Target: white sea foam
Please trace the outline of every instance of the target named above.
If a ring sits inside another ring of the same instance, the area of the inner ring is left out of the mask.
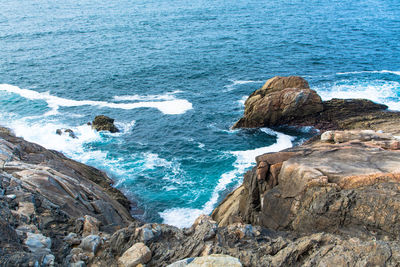
[[[154,153],[143,153],[145,163],[144,166],[145,169],[154,169],[157,167],[161,167],[172,168],[173,164],[173,163],[165,159],[159,157],[159,155]]]
[[[87,105],[92,106],[131,110],[129,109],[144,108],[155,108],[161,111],[162,113],[170,115],[182,114],[191,109],[192,109],[192,104],[188,101],[184,99],[177,99],[162,101],[126,103],[116,103],[103,101],[83,100],[75,100],[54,96],[47,92],[42,92],[42,93],[32,90],[19,88],[19,87],[7,84],[0,84],[0,90],[17,94],[27,99],[34,100],[44,100],[51,109],[45,116],[56,115],[59,107],[68,107],[85,106]]]
[[[175,91],[160,95],[145,95],[145,96],[134,94],[136,95],[134,95],[114,96],[114,100],[117,101],[146,101],[165,100],[174,100],[176,99],[174,95],[178,93],[180,93],[183,91],[177,90]]]
[[[337,75],[341,75],[354,74],[371,73],[375,73],[390,74],[400,75],[400,71],[383,70],[378,70],[380,71],[362,71],[346,72],[341,72],[337,73]]]
[[[99,133],[91,129],[91,127],[85,124],[77,127],[73,127],[60,123],[52,121],[42,122],[32,122],[25,118],[23,119],[16,119],[11,121],[3,120],[2,124],[12,129],[16,135],[24,138],[25,140],[37,143],[49,149],[60,151],[75,159],[85,162],[95,155],[88,155],[86,150],[85,152],[82,144],[101,140]],[[78,138],[74,139],[66,135],[61,135],[56,134],[56,129],[63,129],[67,128],[72,129]],[[92,152],[98,154],[101,152]],[[100,155],[96,155],[97,158]]]
[[[238,99],[239,106],[244,107],[245,105],[245,101],[247,100],[248,96],[243,96],[239,101]]]
[[[133,120],[129,122],[115,122],[116,127],[122,132],[116,134],[122,135],[123,134],[130,133],[133,129],[135,125],[136,121],[134,120]]]
[[[363,82],[358,82],[344,81],[336,82],[333,86],[329,86],[322,88],[316,88],[317,92],[321,96],[323,100],[328,100],[334,98],[340,98],[344,99],[349,98],[366,98],[371,100],[375,102],[382,103],[388,105],[389,109],[394,110],[400,110],[400,103],[397,94],[400,89],[400,83],[395,81],[373,80],[375,81]]]
[[[180,208],[176,208],[168,209],[160,213],[164,223],[173,225],[182,228],[191,226],[191,225],[198,216],[202,214],[210,214],[217,203],[221,192],[226,189],[228,185],[232,184],[233,182],[237,182],[238,185],[245,171],[255,163],[255,157],[265,153],[279,151],[288,148],[292,146],[293,137],[277,132],[267,128],[263,128],[262,131],[266,133],[277,137],[276,143],[270,146],[244,151],[231,151],[230,153],[236,156],[236,160],[233,164],[234,169],[233,170],[223,174],[219,180],[217,185],[214,189],[211,197],[209,201],[203,205],[202,209]]]

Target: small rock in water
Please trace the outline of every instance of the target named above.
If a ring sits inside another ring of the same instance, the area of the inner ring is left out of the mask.
[[[100,116],[96,116],[92,123],[92,128],[98,131],[108,131],[112,133],[120,132],[119,131],[119,130],[114,124],[114,119],[111,118],[103,115],[98,115]]]
[[[75,134],[73,130],[69,129],[57,129],[56,132],[56,134],[61,136],[62,135],[64,134],[62,133],[68,133],[68,136],[74,139],[77,139],[78,138]]]

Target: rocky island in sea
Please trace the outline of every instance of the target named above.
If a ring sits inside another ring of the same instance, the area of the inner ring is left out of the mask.
[[[256,159],[257,165],[245,174],[243,184],[225,198],[210,216],[201,215],[190,228],[181,229],[164,224],[138,221],[130,216],[131,202],[120,192],[112,186],[112,181],[104,172],[70,159],[60,153],[16,137],[8,128],[0,128],[0,266],[267,266],[397,266],[400,261],[399,233],[400,229],[400,144],[399,139],[400,113],[387,110],[386,106],[359,99],[334,99],[324,102],[302,77],[273,77],[246,99],[244,116],[233,127],[315,126],[321,132],[301,145],[278,152],[259,155]],[[113,124],[107,118],[106,123]]]

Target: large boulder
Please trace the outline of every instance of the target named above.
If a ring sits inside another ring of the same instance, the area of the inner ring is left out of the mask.
[[[111,118],[104,115],[98,115],[100,116],[96,116],[92,123],[92,128],[98,131],[108,131],[112,133],[119,132],[119,130],[114,124],[114,119]]]
[[[307,81],[300,77],[295,76],[283,77],[277,76],[268,80],[263,87],[253,92],[245,102],[245,109],[244,116],[233,126],[234,128],[247,127],[251,128],[256,127],[264,127],[275,126],[289,122],[293,120],[305,117],[310,115],[319,113],[323,110],[323,106],[321,98],[315,91],[310,89]]]

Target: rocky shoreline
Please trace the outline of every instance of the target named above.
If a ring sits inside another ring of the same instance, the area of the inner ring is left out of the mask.
[[[244,116],[233,127],[273,127],[278,125],[315,126],[322,133],[303,144],[280,152],[263,154],[256,158],[257,165],[246,174],[242,185],[226,197],[210,216],[201,215],[189,229],[180,229],[169,225],[139,222],[130,216],[130,201],[113,187],[111,179],[101,171],[69,159],[58,152],[46,149],[17,137],[8,129],[0,127],[0,266],[168,266],[172,267],[191,266],[399,266],[400,258],[400,143],[397,136],[400,132],[400,113],[386,110],[386,106],[373,103],[367,100],[338,100],[322,101],[303,78],[293,77],[273,77],[260,89],[251,94],[246,102]]]

